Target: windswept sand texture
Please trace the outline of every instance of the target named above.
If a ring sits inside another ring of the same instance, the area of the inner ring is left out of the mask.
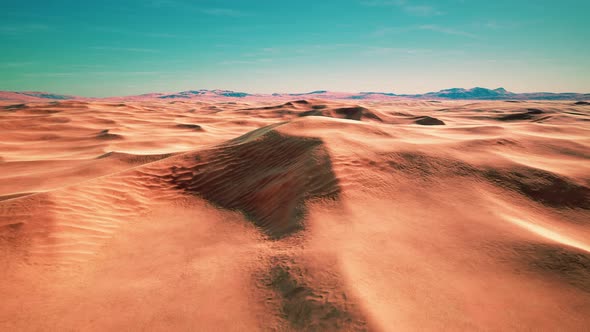
[[[34,99],[0,104],[0,331],[172,331],[326,331],[587,330],[590,325],[590,105],[579,102],[366,100],[362,101],[238,99],[146,100],[43,101]]]

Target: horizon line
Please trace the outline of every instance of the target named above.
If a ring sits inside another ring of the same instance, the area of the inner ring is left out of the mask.
[[[258,95],[271,96],[274,94],[297,95],[331,93],[365,94],[393,94],[400,97],[407,96],[414,96],[440,92],[445,90],[458,89],[470,90],[479,88],[492,91],[502,89],[509,93],[516,94],[532,94],[537,93],[560,94],[590,94],[590,92],[566,91],[562,92],[548,91],[537,91],[517,92],[506,89],[502,87],[492,88],[488,88],[479,86],[475,86],[470,88],[457,87],[445,88],[439,90],[416,93],[401,93],[390,91],[348,91],[320,90],[320,89],[303,92],[249,92],[245,90],[234,90],[218,88],[210,89],[205,88],[191,89],[176,91],[154,91],[135,94],[121,95],[111,95],[102,97],[48,91],[30,90],[0,90],[0,92],[6,92],[22,94],[33,93],[51,94],[65,96],[102,99],[105,99],[117,97],[126,97],[139,96],[153,94],[172,94],[193,91],[224,91],[238,93],[245,93],[251,95]]]

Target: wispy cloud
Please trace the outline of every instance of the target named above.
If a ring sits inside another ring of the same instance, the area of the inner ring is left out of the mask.
[[[260,58],[262,59],[246,60],[230,60],[219,62],[220,65],[249,65],[265,63],[269,63],[273,61],[273,59],[267,58]]]
[[[333,44],[323,44],[301,45],[295,45],[294,53],[301,54],[315,54],[321,51],[333,51],[345,49],[352,49],[362,47],[361,45],[357,44],[349,43],[351,44],[345,43],[335,43]]]
[[[47,31],[51,29],[48,25],[42,24],[17,24],[15,25],[0,25],[0,34],[7,35],[20,35],[24,34],[37,33]]]
[[[396,54],[406,54],[411,55],[422,54],[426,54],[433,53],[433,50],[429,49],[417,49],[405,48],[383,47],[370,47],[362,51],[362,55],[376,56]]]
[[[148,7],[161,8],[167,8],[183,10],[187,10],[207,15],[215,16],[236,17],[240,17],[251,16],[251,13],[231,8],[219,7],[212,7],[196,5],[193,3],[180,0],[153,0],[146,3]]]
[[[49,73],[23,73],[22,76],[27,77],[35,77],[33,78],[42,77],[58,78],[65,77],[69,77],[74,76],[78,73],[66,72],[51,72]]]
[[[19,62],[21,61],[17,61],[13,62],[6,62],[0,63],[0,67],[7,68],[15,68],[26,67],[37,64],[37,62],[27,61]]]
[[[477,36],[471,33],[453,28],[436,25],[422,25],[417,27],[420,30],[425,30],[437,32],[445,34],[452,35],[463,36],[473,38],[477,38]]]
[[[533,21],[521,21],[517,22],[513,21],[493,20],[481,20],[483,21],[478,21],[471,23],[474,28],[494,30],[503,30],[519,28],[528,25]]]
[[[162,7],[171,7],[178,6],[182,4],[180,1],[172,0],[152,0],[150,1],[146,1],[145,4],[149,7],[161,8]]]
[[[149,32],[139,32],[131,30],[121,29],[109,27],[97,26],[92,26],[88,29],[95,31],[107,33],[118,34],[122,34],[131,36],[135,36],[155,38],[181,39],[189,38],[191,37],[187,36],[162,32],[153,33]]]
[[[360,3],[365,6],[378,7],[395,7],[400,9],[406,13],[410,15],[419,16],[434,16],[443,15],[444,13],[433,6],[429,5],[419,4],[413,4],[406,0],[365,0]]]
[[[73,77],[96,76],[143,76],[162,75],[162,72],[152,71],[92,71],[88,72],[63,72],[29,73],[23,73],[22,76],[27,77],[37,77],[60,78]]]
[[[125,71],[121,72],[117,71],[98,71],[96,72],[91,72],[85,73],[83,74],[104,75],[119,75],[126,76],[124,75],[135,76],[146,76],[157,75],[161,75],[164,73],[157,71],[129,71],[125,72]]]
[[[423,5],[411,6],[413,5],[409,5],[407,6],[403,6],[404,11],[408,13],[409,14],[417,16],[434,16],[443,15],[443,12],[442,12],[431,6]]]
[[[157,53],[161,52],[159,50],[142,48],[117,47],[101,46],[92,46],[94,47],[89,47],[90,49],[95,50],[107,51],[128,52],[149,53]]]
[[[430,49],[418,48],[408,48],[386,47],[370,47],[362,50],[361,55],[368,56],[390,56],[396,55],[425,56],[429,56],[436,55],[437,57],[444,56],[458,55],[465,54],[465,52],[461,50]]]
[[[204,14],[216,16],[238,17],[241,17],[250,16],[250,14],[242,11],[232,9],[224,8],[200,8],[199,11]]]
[[[278,48],[274,47],[266,47],[268,48],[264,48],[251,52],[249,52],[242,55],[245,57],[262,57],[262,58],[279,54],[283,51],[282,50]]]
[[[399,33],[414,31],[430,31],[448,35],[461,36],[471,38],[478,38],[478,36],[472,33],[451,27],[441,26],[439,25],[430,24],[426,25],[420,25],[404,27],[386,27],[377,29],[372,35],[379,36],[383,36],[388,34]]]

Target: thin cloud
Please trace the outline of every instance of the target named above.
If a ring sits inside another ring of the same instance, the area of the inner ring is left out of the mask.
[[[406,13],[410,15],[417,16],[437,16],[445,14],[433,6],[427,5],[421,5],[413,4],[405,0],[367,0],[360,3],[365,6],[376,7],[396,7],[402,10]]]
[[[130,71],[126,72],[112,71],[97,71],[95,72],[91,72],[83,73],[81,74],[102,75],[120,75],[124,76],[127,75],[134,76],[155,75],[159,75],[163,74],[162,72],[154,71]]]
[[[434,16],[443,15],[443,12],[439,11],[435,8],[431,6],[423,5],[419,5],[417,6],[403,6],[404,11],[408,13],[409,14],[417,16]]]
[[[410,55],[425,54],[429,54],[434,52],[430,49],[416,49],[404,48],[382,47],[370,47],[361,53],[361,54],[371,56],[376,56],[396,54],[406,54]]]
[[[0,26],[0,34],[9,35],[19,35],[24,34],[37,33],[47,31],[51,29],[48,25],[40,24],[24,24],[20,25],[4,25]]]
[[[146,3],[147,7],[158,8],[166,8],[177,9],[185,11],[187,10],[201,13],[206,15],[215,16],[236,17],[240,17],[251,16],[251,13],[246,12],[230,8],[214,7],[208,7],[198,6],[191,3],[179,0],[153,0]]]
[[[430,31],[448,35],[461,36],[471,38],[478,38],[478,36],[474,34],[461,30],[456,29],[451,27],[447,27],[438,25],[429,24],[427,25],[421,25],[405,27],[390,27],[380,28],[375,31],[372,35],[378,36],[382,36],[390,34],[400,33],[414,31]]]
[[[421,56],[429,56],[433,55],[440,56],[453,56],[465,54],[465,52],[460,50],[449,50],[413,48],[407,48],[385,47],[369,47],[361,52],[361,55],[370,56],[402,55]]]
[[[365,1],[361,1],[361,4],[367,6],[400,6],[402,5],[406,2],[402,0],[369,0]]]
[[[145,53],[157,53],[161,52],[159,50],[142,48],[138,48],[118,47],[98,46],[90,47],[90,49],[96,50],[109,51],[132,52]]]
[[[248,65],[265,63],[269,63],[273,61],[272,59],[268,59],[264,58],[265,59],[247,60],[230,60],[219,62],[220,65]]]
[[[37,64],[37,62],[3,62],[5,63],[0,63],[0,67],[7,68],[8,68],[26,67]]]
[[[383,27],[376,29],[373,33],[374,36],[386,36],[384,35],[399,33],[415,30],[415,28],[409,27]]]
[[[93,26],[88,29],[100,32],[116,34],[120,34],[132,36],[137,36],[154,38],[177,39],[181,39],[190,38],[187,36],[179,35],[175,34],[171,34],[163,32],[154,33],[146,32],[140,32],[129,30],[98,26]]]
[[[473,38],[477,38],[477,36],[471,33],[465,32],[466,31],[458,30],[453,28],[435,25],[422,25],[417,28],[420,30],[425,30],[443,33],[444,34],[461,36]]]
[[[359,48],[363,46],[356,44],[338,43],[333,44],[322,44],[302,45],[298,46],[293,52],[300,54],[314,54],[319,51],[332,51],[344,49],[355,48]]]
[[[23,73],[22,76],[27,77],[47,77],[54,78],[67,77],[76,76],[77,74],[78,73],[66,72],[56,72],[54,73]]]
[[[266,57],[275,55],[281,53],[281,49],[273,47],[266,47],[268,48],[263,48],[259,50],[253,52],[249,52],[242,55],[245,57]]]
[[[518,22],[509,21],[485,20],[481,21],[473,22],[472,26],[475,28],[494,30],[502,30],[513,29],[525,26],[531,23],[522,21]]]
[[[224,8],[200,8],[199,11],[204,14],[215,16],[240,17],[249,16],[251,15],[248,13],[232,9]]]
[[[340,49],[362,47],[355,44],[348,44],[336,43],[334,44],[316,44],[304,45],[297,44],[281,47],[270,47],[258,49],[250,52],[243,53],[242,56],[248,58],[258,57],[262,58],[275,57],[279,57],[282,59],[291,58],[293,54],[303,55],[308,54],[316,54],[320,51],[327,51]],[[225,48],[233,46],[223,44],[215,46],[220,47],[224,47]]]
[[[162,72],[150,71],[129,71],[125,72],[121,71],[92,71],[88,72],[59,72],[37,73],[25,73],[21,76],[28,77],[40,77],[59,78],[70,77],[93,76],[141,76],[162,75]]]
[[[182,3],[178,1],[172,0],[153,0],[151,1],[146,1],[146,5],[150,7],[160,8],[165,7],[173,7],[182,5]]]

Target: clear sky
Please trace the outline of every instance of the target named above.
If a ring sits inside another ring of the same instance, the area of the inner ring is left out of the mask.
[[[152,92],[170,92],[193,89],[226,89],[250,92],[302,92],[314,90],[349,91],[380,91],[400,93],[419,93],[454,87],[502,87],[517,92],[547,91],[560,92],[590,92],[590,0],[487,0],[291,0],[228,0],[206,1],[174,0],[110,0],[92,1],[70,0],[0,0],[0,90],[31,90],[87,96],[125,95]]]

